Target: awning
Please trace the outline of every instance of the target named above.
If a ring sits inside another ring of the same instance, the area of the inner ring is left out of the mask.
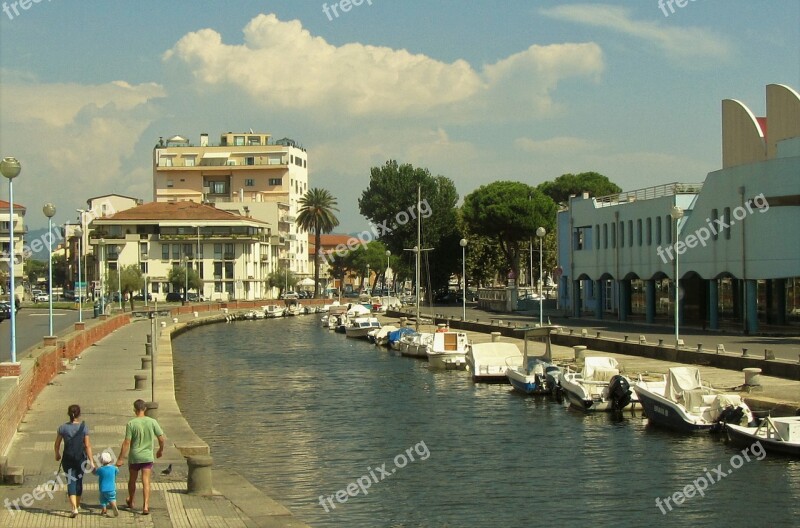
[[[230,157],[231,153],[229,152],[207,152],[202,155],[203,159],[226,159]]]

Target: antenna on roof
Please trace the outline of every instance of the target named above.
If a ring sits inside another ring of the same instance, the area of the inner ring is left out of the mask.
[[[252,128],[250,128],[249,131],[249,133],[253,134],[254,132]]]

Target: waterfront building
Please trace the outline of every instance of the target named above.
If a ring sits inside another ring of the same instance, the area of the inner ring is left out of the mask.
[[[313,259],[318,257],[320,264],[320,270],[319,275],[321,283],[320,292],[324,293],[326,288],[333,288],[340,292],[359,290],[358,277],[348,273],[342,278],[334,278],[331,274],[333,270],[332,264],[344,258],[338,253],[350,251],[349,247],[355,247],[367,243],[357,237],[345,234],[322,234],[320,240],[320,251],[317,251],[315,244],[315,237],[312,232],[308,237],[308,245],[309,249],[308,258],[312,266],[311,271],[313,277]]]
[[[722,169],[709,173],[703,183],[673,183],[602,197],[576,196],[557,214],[560,267],[563,271],[558,292],[560,307],[576,316],[591,311],[597,318],[612,317],[623,322],[638,314],[651,323],[659,314],[673,318],[677,308],[680,321],[688,320],[712,329],[719,328],[723,320],[739,326],[745,333],[757,333],[760,323],[782,325],[799,312],[800,245],[792,228],[800,225],[800,95],[788,86],[773,84],[766,87],[766,117],[757,117],[741,102],[729,99],[722,102]],[[673,302],[677,263],[679,268],[679,306]],[[671,215],[674,206],[681,208],[682,216],[676,222]]]
[[[275,266],[289,269],[299,277],[307,277],[314,273],[309,263],[306,233],[295,225],[299,199],[308,191],[308,158],[306,150],[289,138],[273,141],[270,134],[250,132],[246,133],[226,133],[221,135],[219,144],[211,145],[207,134],[201,134],[199,144],[195,145],[185,138],[176,136],[158,142],[153,151],[153,199],[157,202],[191,201],[199,203],[213,203],[218,209],[231,211],[271,224],[275,234],[283,239],[283,245],[274,246],[279,255]]]
[[[14,276],[16,293],[21,299],[24,290],[23,283],[23,267],[24,237],[27,231],[24,221],[26,207],[18,203],[13,203],[13,219],[11,215],[11,204],[7,201],[0,200],[0,276],[2,280],[2,295],[8,295],[10,287],[10,268],[12,249],[15,260]],[[12,221],[14,228],[14,241],[10,240]]]
[[[212,204],[202,204],[191,201],[174,201],[170,202],[152,202],[96,219],[91,222],[89,241],[98,257],[97,275],[102,279],[108,276],[106,269],[113,270],[134,264],[138,266],[147,278],[148,290],[155,300],[164,301],[168,292],[181,290],[170,285],[168,279],[169,269],[185,267],[197,270],[202,283],[199,293],[206,299],[218,301],[258,299],[272,297],[272,292],[267,283],[274,253],[272,246],[281,244],[267,223],[248,216],[243,216],[219,209]]]

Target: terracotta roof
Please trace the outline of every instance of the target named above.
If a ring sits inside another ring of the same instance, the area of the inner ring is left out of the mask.
[[[4,209],[5,210],[9,209],[10,204],[8,201],[0,200],[0,209]],[[17,210],[26,210],[26,207],[18,203],[14,203],[14,209]]]
[[[357,239],[356,236],[345,234],[322,234],[320,241],[323,250],[334,248],[340,244],[347,244],[352,239]],[[313,247],[315,243],[315,236],[311,232],[308,236],[309,247]]]
[[[177,201],[175,202],[151,202],[110,215],[97,220],[107,221],[166,220],[211,221],[225,221],[246,220],[259,223],[264,223],[257,220],[225,211],[212,206],[190,201]]]

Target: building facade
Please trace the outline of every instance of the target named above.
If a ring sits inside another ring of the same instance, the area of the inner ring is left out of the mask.
[[[288,268],[298,276],[307,277],[312,273],[307,256],[308,249],[306,235],[295,224],[299,199],[308,191],[308,158],[307,151],[288,138],[273,141],[268,133],[235,133],[229,132],[221,135],[219,144],[211,145],[207,134],[201,134],[199,143],[195,145],[179,135],[158,142],[153,152],[153,172],[154,202],[189,201],[200,203],[214,203],[218,209],[231,210],[271,224],[273,233],[283,238],[283,246],[275,246],[279,254],[276,266]]]
[[[559,262],[563,271],[558,291],[560,306],[576,316],[588,311],[599,318],[610,317],[624,321],[638,314],[651,323],[660,315],[672,318],[678,309],[679,321],[691,320],[715,330],[724,322],[737,325],[746,333],[757,333],[761,324],[786,325],[799,310],[800,245],[791,227],[800,226],[800,95],[788,86],[773,84],[766,88],[767,116],[758,118],[738,100],[722,101],[722,169],[708,174],[703,184],[675,183],[598,198],[585,195],[571,198],[567,208],[558,213]],[[674,299],[676,275],[679,280],[677,308]]]
[[[147,290],[155,300],[164,301],[168,292],[183,290],[172,286],[168,279],[170,268],[184,268],[197,271],[202,285],[198,293],[206,299],[217,301],[262,299],[271,297],[273,292],[267,283],[273,253],[272,246],[281,244],[277,237],[272,236],[269,224],[250,217],[242,216],[205,204],[188,201],[173,202],[152,202],[107,216],[94,219],[89,226],[90,234],[89,242],[98,258],[96,272],[100,282],[106,282],[109,271],[136,264],[147,280]],[[98,284],[98,290],[115,291],[114,284],[104,288]]]
[[[14,277],[16,294],[21,298],[24,290],[23,283],[24,274],[23,270],[24,238],[27,231],[24,221],[26,208],[18,203],[13,203],[13,218],[11,214],[11,204],[7,201],[0,200],[0,278],[2,278],[2,292],[4,296],[10,294],[10,268],[12,253],[15,259]],[[10,240],[12,221],[14,232],[14,239]]]

